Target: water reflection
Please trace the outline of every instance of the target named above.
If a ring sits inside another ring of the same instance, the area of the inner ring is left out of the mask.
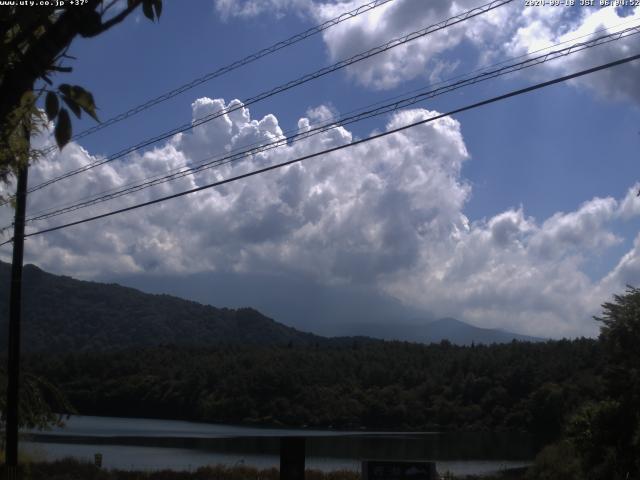
[[[309,430],[281,430],[158,420],[97,417],[72,417],[66,428],[45,432],[28,432],[21,448],[34,454],[52,459],[70,456],[92,460],[93,454],[99,452],[104,455],[103,465],[107,468],[142,469],[157,469],[168,468],[186,470],[217,463],[231,465],[238,463],[259,467],[270,467],[279,465],[279,436],[294,435],[307,437],[307,467],[325,470],[344,468],[359,470],[361,459],[431,460],[436,461],[440,470],[448,470],[458,474],[473,473],[484,473],[527,464],[535,453],[530,436],[507,433],[459,433],[455,434],[419,433],[343,432]]]

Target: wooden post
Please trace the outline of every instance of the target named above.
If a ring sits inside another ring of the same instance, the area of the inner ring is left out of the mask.
[[[305,468],[305,437],[281,437],[280,442],[280,480],[304,480]]]
[[[27,189],[28,165],[24,165],[19,171],[17,177],[16,204],[14,226],[12,267],[10,291],[8,349],[8,373],[5,450],[5,460],[8,480],[13,480],[17,478],[18,453],[18,423],[19,389],[20,347],[21,299],[24,244],[24,235]]]

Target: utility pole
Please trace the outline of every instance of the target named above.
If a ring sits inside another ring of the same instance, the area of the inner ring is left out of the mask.
[[[10,291],[9,317],[8,374],[6,423],[5,460],[8,480],[17,480],[18,450],[18,426],[20,345],[22,282],[25,218],[27,195],[28,163],[28,151],[27,158],[24,165],[20,167],[17,176],[16,202],[14,226],[12,267]],[[30,129],[26,126],[24,133],[28,141],[30,137]]]

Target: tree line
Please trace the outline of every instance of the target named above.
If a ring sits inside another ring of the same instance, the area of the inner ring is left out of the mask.
[[[85,414],[174,418],[201,421],[300,427],[429,430],[511,430],[528,431],[545,438],[554,438],[559,434],[563,418],[586,398],[600,398],[603,388],[600,374],[603,368],[601,349],[596,340],[581,339],[535,343],[517,342],[499,345],[454,346],[448,342],[426,345],[397,342],[361,343],[355,341],[349,346],[224,346],[209,348],[188,348],[168,345],[103,353],[33,354],[26,358],[27,368],[58,386],[78,412]]]

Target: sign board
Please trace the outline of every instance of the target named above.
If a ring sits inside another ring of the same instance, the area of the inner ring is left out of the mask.
[[[439,476],[436,470],[435,462],[419,461],[388,461],[366,460],[362,462],[362,480],[439,480]]]

